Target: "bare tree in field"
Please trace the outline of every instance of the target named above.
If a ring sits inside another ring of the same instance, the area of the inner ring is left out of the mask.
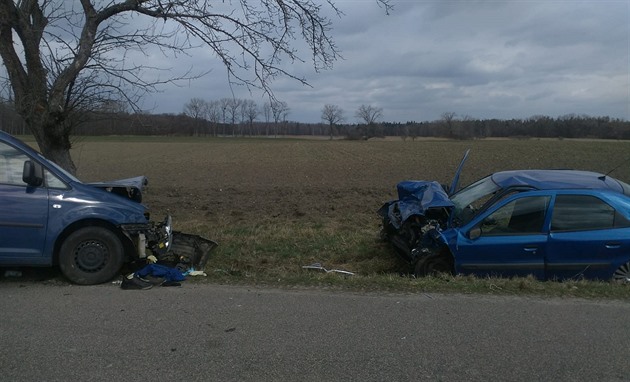
[[[382,108],[370,105],[361,105],[356,112],[355,117],[360,120],[364,121],[364,125],[360,127],[362,129],[363,137],[367,139],[374,136],[377,136],[377,128],[376,124],[381,117],[382,119]]]
[[[355,115],[357,119],[361,120],[367,125],[371,125],[376,123],[382,116],[382,108],[370,105],[366,106],[367,105],[361,105],[357,111]]]
[[[285,76],[306,84],[306,80],[291,73],[283,61],[303,61],[295,48],[302,39],[307,45],[310,58],[316,70],[329,68],[340,55],[330,35],[332,23],[327,14],[342,15],[332,0],[268,0],[257,2],[242,0],[224,1],[190,0],[13,0],[1,0],[0,5],[0,55],[10,83],[17,112],[21,115],[45,155],[71,172],[77,171],[70,155],[72,124],[67,123],[75,111],[88,107],[93,99],[123,99],[135,106],[144,93],[156,90],[158,85],[184,78],[195,78],[187,71],[173,77],[166,67],[157,74],[151,64],[138,64],[133,58],[136,53],[149,57],[151,47],[163,53],[175,55],[188,54],[196,47],[203,46],[212,51],[225,68],[230,82],[261,89],[272,95],[270,81],[279,76]],[[388,11],[392,8],[388,0],[375,0]]]
[[[258,106],[255,101],[251,100],[243,100],[241,107],[242,120],[247,123],[249,134],[253,136],[253,123],[257,118],[260,113]]]
[[[456,114],[455,112],[443,112],[441,116],[443,123],[446,125],[447,129],[447,133],[450,138],[454,138],[455,136],[454,126],[454,122]]]
[[[290,110],[286,102],[282,101],[270,101],[270,107],[274,122],[274,129],[275,135],[277,135],[279,126],[281,121],[285,121],[288,115]]]
[[[198,98],[192,98],[189,102],[184,105],[184,114],[194,119],[194,131],[189,132],[192,135],[199,135],[199,125],[201,124],[201,120],[204,119],[207,113],[208,105],[206,101],[202,99]]]
[[[263,105],[263,110],[262,108],[264,119],[265,117],[265,136],[269,136],[269,129],[270,121],[272,120],[272,116],[271,103],[266,101]]]
[[[322,110],[322,114],[321,116],[322,120],[329,124],[329,132],[331,141],[333,139],[334,129],[334,125],[338,124],[344,120],[343,114],[343,110],[339,106],[330,104],[326,104]]]
[[[220,121],[222,116],[221,111],[220,101],[215,100],[208,102],[206,112],[206,119],[211,123],[212,127],[212,135],[215,136],[217,135],[217,126]]]
[[[242,99],[232,98],[228,98],[228,102],[226,104],[226,117],[231,125],[232,131],[232,135],[236,134],[237,127],[236,124],[239,114],[238,112],[243,101]]]
[[[221,123],[226,124],[228,120],[227,114],[227,110],[231,102],[231,98],[221,98],[219,101],[219,106],[221,110]],[[222,133],[225,134],[225,131]]]
[[[206,107],[207,109],[207,102],[200,98],[192,98],[189,102],[184,105],[184,114],[190,117],[195,119],[204,117],[205,112]]]

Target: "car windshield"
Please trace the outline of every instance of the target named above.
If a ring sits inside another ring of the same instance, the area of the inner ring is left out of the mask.
[[[487,176],[464,188],[453,195],[450,199],[454,203],[455,207],[453,211],[453,222],[457,225],[463,225],[469,222],[475,214],[475,211],[482,207],[484,203],[488,201],[500,188],[492,179],[491,176]]]

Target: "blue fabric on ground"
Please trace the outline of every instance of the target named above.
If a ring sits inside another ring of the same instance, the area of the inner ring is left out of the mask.
[[[150,264],[134,273],[140,277],[144,277],[148,275],[151,275],[155,277],[164,277],[166,281],[181,281],[185,280],[185,276],[177,269],[158,264]]]

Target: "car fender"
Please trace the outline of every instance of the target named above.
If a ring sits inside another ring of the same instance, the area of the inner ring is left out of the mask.
[[[59,240],[69,227],[75,226],[80,222],[101,222],[110,227],[119,227],[124,224],[148,224],[149,222],[145,214],[146,209],[143,205],[99,189],[91,188],[92,192],[82,192],[80,186],[70,190],[50,190],[49,201],[50,205],[45,253],[52,257],[55,248]]]

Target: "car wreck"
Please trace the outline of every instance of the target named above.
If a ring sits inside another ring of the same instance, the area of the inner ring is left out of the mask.
[[[404,181],[397,184],[398,199],[386,203],[377,211],[382,221],[381,237],[391,244],[398,255],[411,265],[414,275],[423,276],[443,272],[453,274],[472,274],[480,276],[533,276],[541,280],[590,279],[630,282],[630,185],[606,174],[576,170],[518,170],[498,172],[487,176],[457,191],[458,179],[468,155],[467,150],[457,170],[450,188],[433,181]]]
[[[148,183],[147,178],[143,176],[108,182],[84,183],[18,139],[0,130],[0,238],[0,267],[42,266],[58,265],[65,277],[76,284],[96,284],[108,281],[121,272],[123,265],[136,261],[158,262],[190,269],[203,269],[211,251],[218,245],[213,241],[198,236],[173,231],[171,217],[167,216],[160,222],[151,221],[147,207],[142,204],[142,195]]]

